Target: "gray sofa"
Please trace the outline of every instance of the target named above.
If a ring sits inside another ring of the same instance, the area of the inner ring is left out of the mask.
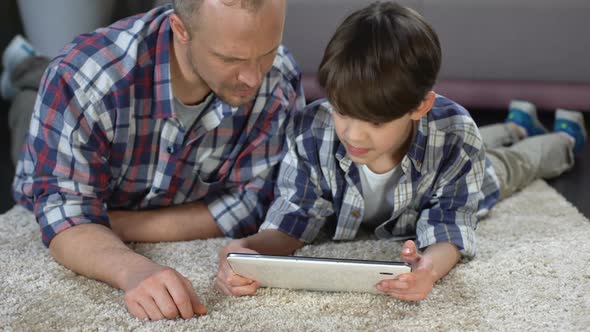
[[[443,48],[443,64],[436,90],[468,107],[505,108],[511,99],[518,98],[532,101],[541,109],[551,110],[558,107],[590,111],[590,25],[586,22],[590,16],[590,0],[400,0],[399,3],[417,9],[438,32]],[[337,26],[350,12],[371,2],[367,0],[288,0],[288,9],[284,43],[291,49],[304,73],[304,83],[308,100],[324,96],[315,82],[315,74],[326,44]]]

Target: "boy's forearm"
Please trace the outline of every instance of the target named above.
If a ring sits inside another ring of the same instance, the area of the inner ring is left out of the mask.
[[[263,230],[256,234],[241,240],[244,247],[254,250],[262,254],[277,255],[288,255],[293,254],[295,250],[302,248],[305,243],[278,230]]]
[[[125,242],[151,242],[184,241],[198,239],[202,239],[223,236],[208,208],[204,203],[200,202],[191,203],[153,210],[135,211],[109,211],[109,217],[113,231]]]
[[[432,275],[435,281],[439,280],[444,276],[457,264],[461,257],[461,255],[459,251],[455,245],[451,243],[437,243],[427,247],[423,254],[423,257],[428,257],[433,264]]]

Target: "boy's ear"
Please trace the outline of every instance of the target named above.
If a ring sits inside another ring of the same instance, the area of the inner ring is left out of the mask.
[[[416,110],[410,114],[410,118],[413,120],[418,120],[428,113],[432,108],[434,104],[436,95],[434,91],[429,91],[426,95],[425,97]]]
[[[184,44],[189,42],[191,38],[188,30],[187,27],[178,15],[173,13],[169,16],[170,20],[171,29],[173,30],[174,35],[180,42]]]

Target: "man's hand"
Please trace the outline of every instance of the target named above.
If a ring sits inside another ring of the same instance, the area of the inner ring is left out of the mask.
[[[207,308],[201,304],[193,287],[189,280],[176,271],[170,268],[162,266],[152,262],[146,262],[141,268],[129,273],[126,284],[123,290],[125,291],[125,302],[130,313],[140,319],[160,320],[163,319],[174,319],[181,317],[188,320],[196,315],[203,315],[207,313]]]
[[[164,267],[133,251],[129,248],[108,228],[98,224],[83,224],[65,230],[56,235],[49,246],[52,256],[62,265],[75,272],[93,279],[102,281],[125,292],[125,300],[128,310],[135,316],[141,319],[150,319],[154,320],[167,318],[173,319],[179,316],[186,319],[206,313],[207,309],[200,303],[192,285],[187,279],[171,268]]]
[[[259,287],[259,282],[235,274],[229,265],[226,258],[228,253],[252,253],[257,254],[258,252],[245,247],[242,240],[235,240],[231,242],[220,251],[219,258],[219,268],[215,284],[217,289],[226,295],[235,296],[254,295]]]
[[[376,285],[377,289],[386,293],[400,300],[413,301],[418,301],[427,297],[434,285],[434,283],[448,273],[456,264],[460,258],[460,254],[456,246],[450,243],[437,243],[428,247],[423,255],[419,254],[414,242],[409,240],[404,243],[402,250],[402,259],[412,266],[412,272],[400,275],[395,279],[383,280]]]

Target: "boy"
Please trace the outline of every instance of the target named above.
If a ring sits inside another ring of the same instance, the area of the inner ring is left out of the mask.
[[[282,162],[276,189],[276,197],[258,234],[231,242],[220,252],[220,267],[216,282],[217,288],[229,295],[254,294],[259,284],[234,274],[225,261],[227,252],[257,252],[267,254],[288,254],[314,240],[321,229],[330,231],[334,240],[353,240],[361,225],[373,226],[376,237],[402,239],[416,238],[416,242],[408,240],[402,245],[402,259],[412,265],[412,272],[375,285],[380,290],[400,300],[420,300],[426,297],[436,281],[448,273],[462,256],[471,257],[475,254],[475,230],[478,220],[499,200],[538,177],[555,176],[573,165],[572,147],[579,149],[585,140],[581,115],[575,112],[558,111],[558,129],[566,132],[545,135],[525,140],[513,147],[493,150],[487,158],[483,141],[493,145],[514,143],[521,138],[546,132],[537,120],[533,104],[515,101],[508,123],[489,127],[481,134],[466,110],[449,99],[435,94],[432,90],[440,67],[441,51],[437,36],[430,26],[414,11],[390,2],[373,4],[349,16],[337,30],[327,48],[319,70],[319,82],[328,95],[328,101],[318,101],[295,115],[288,131],[289,153]],[[549,154],[555,163],[547,163]]]

